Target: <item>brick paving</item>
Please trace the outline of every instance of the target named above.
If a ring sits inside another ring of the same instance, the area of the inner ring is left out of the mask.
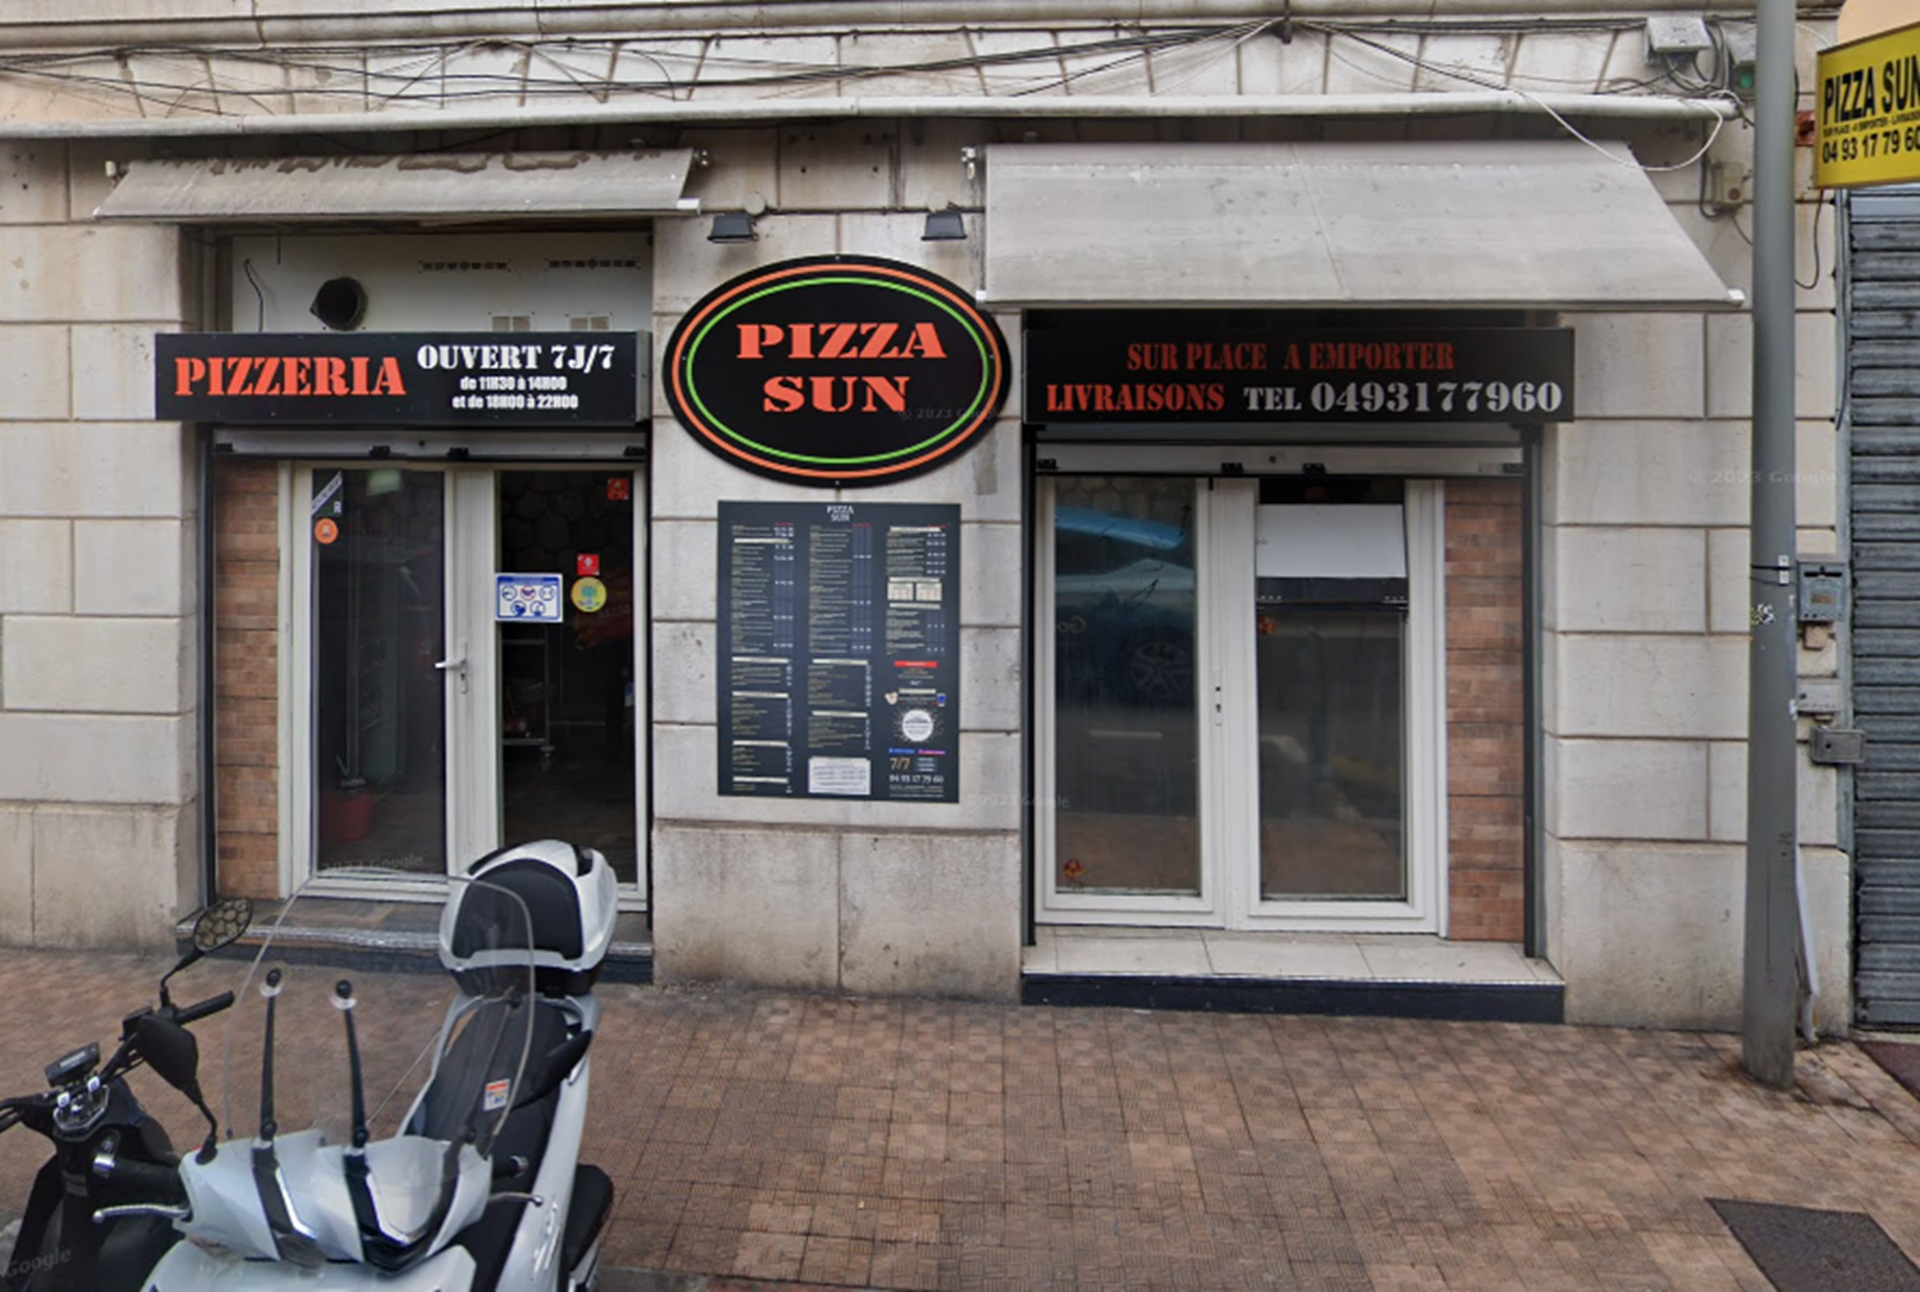
[[[898,1289],[1531,1289],[1768,1289],[1706,1200],[1725,1197],[1869,1213],[1908,1254],[1920,1254],[1920,1103],[1848,1042],[1802,1052],[1796,1091],[1767,1092],[1738,1075],[1736,1037],[1570,1027],[1085,1010],[608,985],[586,1153],[612,1174],[619,1194],[604,1259],[626,1269],[609,1290],[807,1284]],[[83,1039],[108,1040],[119,1016],[149,993],[159,960],[0,951],[0,1090],[32,1089],[44,1061]],[[0,1225],[23,1197],[39,1143],[18,1130],[0,1138]],[[414,1029],[443,979],[405,976],[361,986],[361,997],[408,1001]],[[186,1105],[143,1072],[137,1090],[181,1141],[197,1134]],[[230,964],[191,969],[177,995],[186,1000],[227,984]],[[218,1063],[218,1028],[203,1034],[203,1073]],[[406,1048],[375,1030],[370,1047],[393,1056]],[[287,1071],[315,1067],[294,1041]]]

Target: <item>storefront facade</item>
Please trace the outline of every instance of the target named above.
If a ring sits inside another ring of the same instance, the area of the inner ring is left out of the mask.
[[[0,229],[23,284],[0,308],[16,390],[0,458],[0,736],[41,753],[0,773],[0,938],[27,945],[151,943],[206,888],[272,897],[364,862],[438,875],[514,838],[559,834],[603,848],[649,927],[657,980],[1014,1000],[1075,978],[1067,939],[1133,937],[1140,978],[1339,979],[1338,967],[1283,968],[1288,947],[1515,947],[1570,1020],[1720,1027],[1737,1018],[1744,775],[1747,260],[1723,177],[1747,163],[1746,129],[1703,100],[1602,92],[1648,70],[1640,19],[1500,34],[1373,28],[1077,28],[1036,8],[983,27],[594,35],[597,49],[683,71],[697,89],[673,105],[617,90],[480,111],[445,97],[412,125],[358,110],[317,134],[328,101],[288,94],[293,125],[246,116],[251,141],[12,84]],[[1831,210],[1803,203],[1801,556],[1838,553]],[[1823,1025],[1849,1024],[1851,863],[1841,847],[1838,772],[1802,765],[1802,858]],[[1437,71],[1495,65],[1517,91],[1582,77],[1578,141],[1518,95],[1453,88]],[[767,64],[883,80],[886,96],[765,97]],[[1803,674],[1833,674],[1837,646],[1809,635]],[[449,73],[531,80],[442,50]],[[1043,48],[1059,83],[1013,96]]]

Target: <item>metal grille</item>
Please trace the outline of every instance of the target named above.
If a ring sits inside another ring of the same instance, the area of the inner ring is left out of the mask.
[[[1920,1292],[1920,1273],[1874,1219],[1864,1213],[1828,1211],[1789,1206],[1709,1198],[1709,1202],[1777,1292]]]
[[[1850,506],[1855,600],[1851,638],[1854,716],[1867,737],[1868,762],[1854,776],[1856,887],[1856,997],[1859,1022],[1873,1026],[1920,1026],[1920,562],[1920,189],[1888,189],[1853,194],[1849,200],[1847,373],[1850,403]]]

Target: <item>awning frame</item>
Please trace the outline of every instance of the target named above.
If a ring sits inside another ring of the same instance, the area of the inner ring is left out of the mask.
[[[683,194],[698,151],[688,148],[613,152],[432,153],[290,157],[165,159],[132,162],[93,215],[98,220],[182,224],[315,224],[365,220],[430,222],[539,220],[699,214],[700,202]]]

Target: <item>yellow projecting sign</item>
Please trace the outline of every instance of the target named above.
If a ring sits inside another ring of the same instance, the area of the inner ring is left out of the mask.
[[[1821,52],[1818,57],[1818,96],[1815,182],[1818,186],[1836,188],[1920,181],[1920,22]]]

